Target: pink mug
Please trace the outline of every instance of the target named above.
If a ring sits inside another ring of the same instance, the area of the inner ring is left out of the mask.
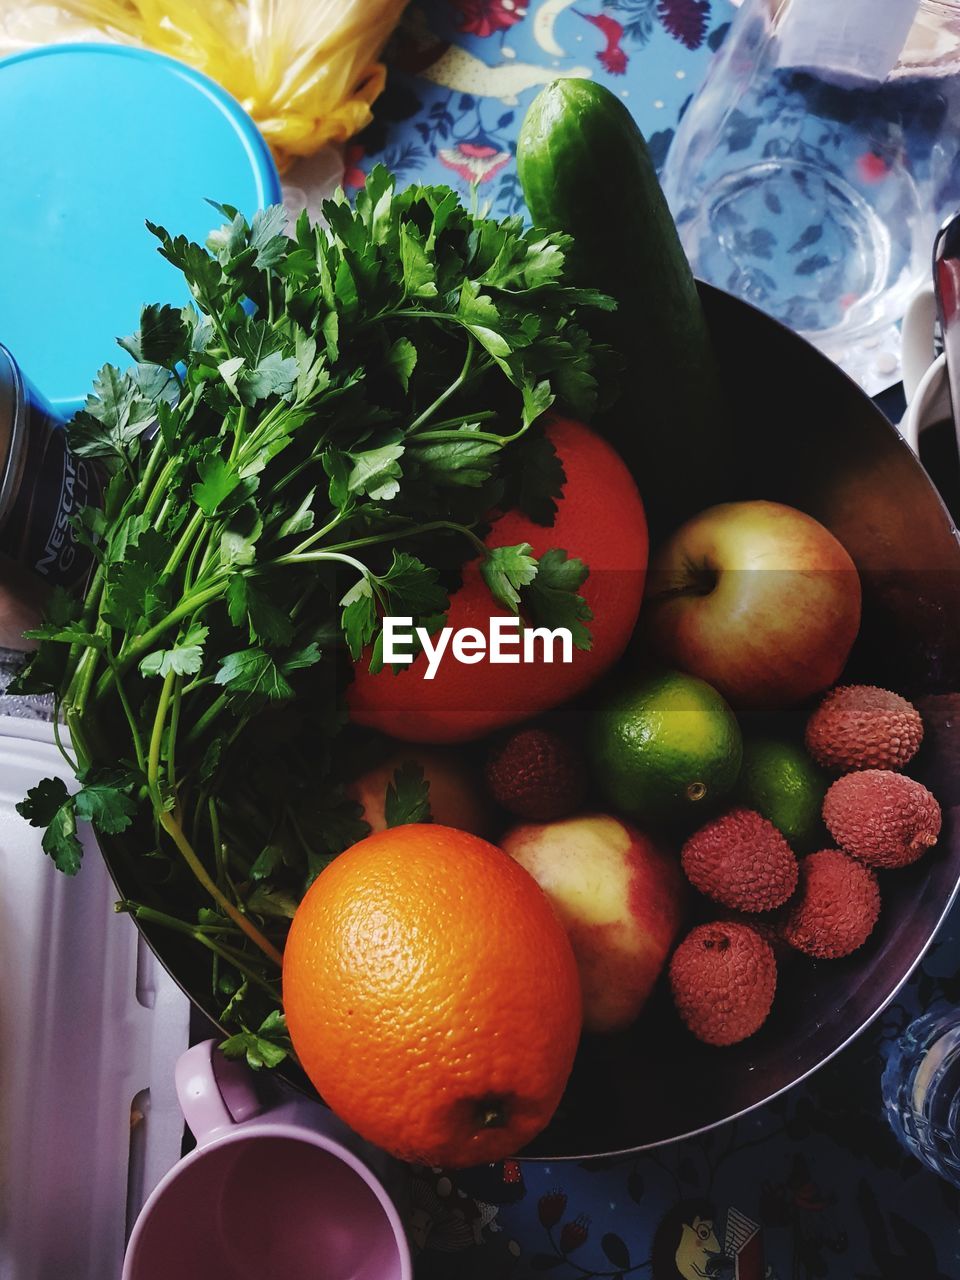
[[[222,1057],[212,1040],[191,1047],[176,1063],[176,1085],[181,1108],[198,1145],[157,1184],[136,1221],[126,1252],[121,1280],[317,1280],[412,1280],[412,1264],[402,1222],[381,1181],[347,1143],[364,1151],[364,1145],[325,1109],[307,1100],[294,1100],[262,1113],[245,1067]]]

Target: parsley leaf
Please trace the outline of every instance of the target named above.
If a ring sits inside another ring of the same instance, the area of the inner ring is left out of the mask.
[[[410,380],[417,363],[417,350],[408,337],[400,336],[393,344],[387,353],[386,362],[387,367],[393,370],[401,387],[404,392],[408,392]]]
[[[429,822],[432,820],[429,796],[429,784],[425,779],[423,766],[414,760],[403,761],[396,771],[386,790],[384,811],[387,828],[408,824]]]
[[[532,582],[538,574],[538,565],[530,544],[524,543],[513,546],[492,548],[481,564],[481,574],[495,600],[514,613],[518,612],[521,588]]]
[[[28,791],[26,798],[16,805],[17,812],[33,826],[46,828],[41,843],[44,852],[50,856],[59,870],[68,875],[75,875],[80,869],[83,850],[77,835],[77,818],[74,797],[68,793],[66,785],[61,778],[47,778]]]
[[[202,668],[203,646],[208,634],[208,628],[203,625],[194,625],[186,632],[185,636],[169,649],[156,651],[145,656],[138,666],[143,675],[165,677],[172,672],[177,675],[188,675],[197,674]]]
[[[293,637],[294,627],[288,613],[284,611],[250,578],[237,572],[230,580],[227,591],[229,616],[235,626],[247,625],[251,642],[258,640],[267,645],[283,647],[289,644]]]
[[[84,775],[82,788],[74,797],[76,818],[90,822],[100,831],[106,834],[118,834],[129,827],[137,810],[137,804],[130,794],[131,789],[139,783],[136,775],[124,770],[102,769]]]
[[[227,691],[238,696],[237,700],[242,706],[255,697],[271,701],[283,701],[293,697],[293,690],[274,658],[259,646],[226,655],[214,679],[215,684],[224,686]]]
[[[315,643],[278,659],[258,646],[228,654],[223,660],[214,678],[214,683],[224,687],[233,697],[232,702],[235,712],[247,711],[259,702],[285,702],[294,696],[294,690],[287,677],[295,670],[311,666],[320,660],[321,654]]]
[[[487,482],[494,473],[496,458],[504,447],[499,443],[475,438],[480,424],[465,423],[457,430],[456,438],[443,440],[435,443],[425,442],[414,437],[407,447],[407,455],[418,467],[420,474],[435,484],[455,488],[465,487],[476,488]]]
[[[515,506],[541,525],[548,526],[553,524],[557,509],[557,502],[562,496],[566,478],[561,461],[552,442],[546,434],[538,429],[528,433],[510,447],[513,457],[513,466],[508,484],[508,505]]]
[[[377,630],[379,618],[372,583],[365,575],[343,596],[340,602],[342,610],[341,617],[341,625],[351,657],[358,662],[364,650],[372,641]]]
[[[402,471],[399,462],[406,449],[398,436],[393,434],[372,448],[345,453],[331,450],[324,455],[323,462],[330,480],[329,489],[330,499],[334,506],[342,510],[348,506],[351,498],[365,495],[376,502],[388,500],[399,492]]]
[[[188,326],[180,309],[167,305],[150,304],[142,307],[139,330],[128,337],[119,339],[119,345],[131,354],[136,361],[153,363],[170,369],[186,358],[190,337]]]
[[[194,485],[192,491],[193,499],[207,517],[213,516],[219,508],[241,483],[241,478],[236,466],[217,454],[199,461],[197,470],[201,478],[199,483]]]
[[[111,564],[108,572],[103,617],[113,625],[134,631],[142,620],[150,620],[159,614],[170,599],[169,583],[162,572],[172,551],[172,545],[157,530],[149,529],[139,535],[135,543],[124,548],[124,554],[119,563]]]
[[[219,1047],[227,1058],[245,1059],[248,1066],[255,1070],[277,1067],[289,1056],[292,1048],[283,1015],[277,1010],[271,1012],[255,1032],[246,1028],[221,1043]]]
[[[288,251],[289,243],[284,233],[288,218],[287,209],[282,205],[274,205],[257,211],[254,215],[250,231],[250,245],[256,252],[254,266],[261,269],[267,269],[278,265]]]
[[[392,554],[392,562],[388,570],[376,579],[387,600],[391,613],[402,615],[409,614],[415,618],[431,616],[445,611],[449,603],[447,592],[440,583],[438,572],[410,554],[394,550]]]
[[[141,436],[156,420],[157,414],[153,401],[142,392],[134,375],[129,371],[122,372],[112,365],[104,365],[98,373],[92,394],[88,395],[83,409],[76,414],[67,427],[72,452],[82,458],[112,458],[127,462],[134,456]]]
[[[565,551],[551,548],[540,557],[535,577],[522,589],[522,606],[535,624],[553,629],[563,627],[569,629],[575,648],[589,650],[592,646],[590,631],[585,624],[594,616],[579,592],[579,588],[589,575],[589,569],[580,559],[568,558]]]

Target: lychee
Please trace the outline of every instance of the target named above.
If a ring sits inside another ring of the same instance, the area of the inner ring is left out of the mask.
[[[751,926],[728,922],[699,925],[690,932],[674,953],[669,966],[669,981],[678,1012],[690,1031],[703,1042],[718,1046],[734,1044],[755,1033],[768,1016],[776,990],[777,970],[773,949]]]
[[[746,925],[752,929],[771,946],[778,966],[795,955],[784,937],[784,924],[788,907],[781,910],[760,914],[733,912],[724,916],[722,922]]]
[[[796,887],[798,870],[796,857],[781,832],[769,821],[756,812],[745,808],[735,808],[701,828],[688,839],[680,853],[683,870],[694,887],[721,904],[737,910],[760,912],[776,908],[788,899]]]
[[[880,911],[880,894],[876,876],[869,868],[839,850],[825,849],[807,856],[800,862],[800,883],[797,897],[787,910],[782,933],[792,946],[808,955],[823,959],[833,959],[848,955],[862,945],[872,932]]]
[[[871,769],[845,775],[832,784],[824,800],[823,816],[830,833],[843,849],[871,866],[881,868],[898,868],[914,862],[938,840],[942,819],[940,806],[932,794],[918,781],[890,770]]]
[[[872,768],[901,769],[914,757],[923,739],[923,722],[917,709],[908,701],[896,693],[875,686],[853,685],[837,687],[829,691],[807,722],[806,745],[811,755],[823,766],[839,771],[862,770]]]
[[[486,767],[486,779],[492,798],[509,813],[531,821],[544,822],[566,817],[577,809],[585,793],[585,769],[577,753],[567,739],[550,729],[535,727],[514,732],[490,753]]]

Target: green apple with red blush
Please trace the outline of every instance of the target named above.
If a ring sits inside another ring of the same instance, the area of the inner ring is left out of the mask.
[[[804,512],[777,502],[757,500],[722,504],[705,510],[685,523],[663,545],[651,564],[642,616],[654,648],[669,663],[710,683],[737,709],[769,711],[794,706],[831,685],[840,677],[859,629],[861,613],[861,586],[858,571],[848,551],[825,526]]]

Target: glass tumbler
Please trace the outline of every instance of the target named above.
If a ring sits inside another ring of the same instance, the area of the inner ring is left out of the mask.
[[[915,288],[929,279],[933,239],[938,226],[960,200],[960,0],[745,0],[700,89],[683,116],[665,163],[663,186],[695,273],[801,332],[873,391],[896,380],[899,350],[895,329]]]
[[[883,1073],[881,1086],[886,1115],[893,1131],[905,1148],[940,1176],[960,1187],[960,1011],[938,1009],[922,1016],[909,1025],[892,1047]]]

